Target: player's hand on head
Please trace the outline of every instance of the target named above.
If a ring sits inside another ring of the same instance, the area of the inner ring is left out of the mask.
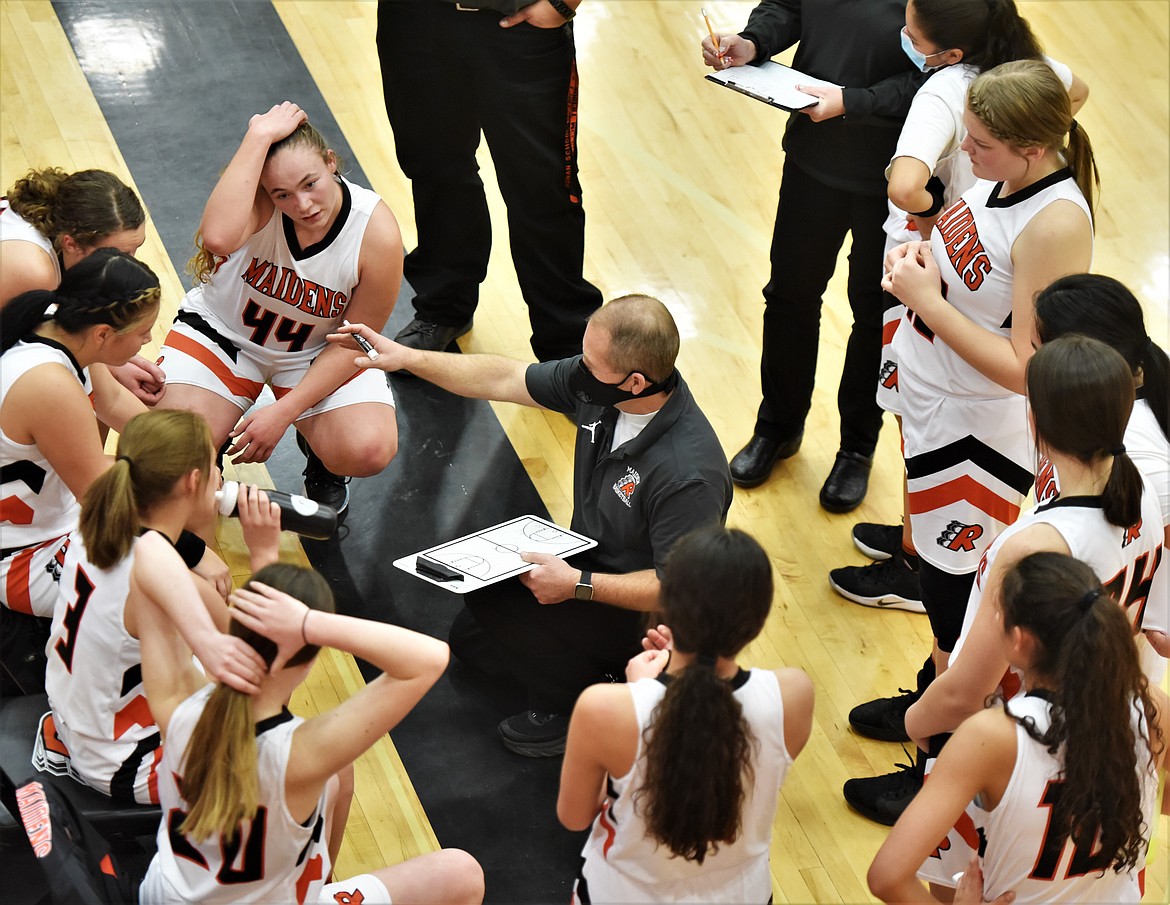
[[[230,598],[231,616],[242,625],[274,641],[279,649],[279,655],[273,665],[274,670],[280,668],[286,660],[306,644],[305,631],[309,610],[306,604],[283,592],[259,582],[251,581],[247,587],[234,591]]]
[[[673,635],[671,629],[663,623],[648,629],[646,635],[642,640],[642,645],[645,651],[664,650],[673,650]]]
[[[628,682],[634,682],[644,678],[655,678],[665,670],[671,659],[671,651],[663,649],[655,649],[653,650],[646,650],[630,659],[626,667],[625,673]]]
[[[216,633],[211,644],[199,652],[199,661],[208,676],[245,694],[255,694],[259,689],[259,684],[268,667],[253,647],[239,638],[226,634]]]
[[[253,115],[249,121],[248,131],[272,144],[288,136],[307,119],[307,114],[297,105],[288,101],[272,106],[267,112]]]
[[[573,567],[560,558],[549,554],[523,551],[519,554],[524,561],[537,564],[535,568],[519,576],[519,580],[531,591],[540,604],[554,604],[572,598],[580,575],[580,570]]]

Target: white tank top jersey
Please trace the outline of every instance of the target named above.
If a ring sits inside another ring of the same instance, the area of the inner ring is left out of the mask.
[[[1000,534],[984,554],[969,599],[961,634],[950,658],[951,664],[959,657],[982,600],[984,585],[999,551],[1010,537],[1039,523],[1048,524],[1058,531],[1069,548],[1071,555],[1089,565],[1110,594],[1123,606],[1135,631],[1140,629],[1149,597],[1153,575],[1161,560],[1163,535],[1161,515],[1156,496],[1148,480],[1144,478],[1140,520],[1128,529],[1118,527],[1106,521],[1099,496],[1063,497],[1039,505],[1023,514],[1018,521]]]
[[[1108,902],[1112,903],[1137,902],[1141,899],[1139,875],[1146,861],[1144,852],[1134,869],[1118,875],[1109,865],[1101,865],[1070,841],[1050,831],[1051,808],[1061,792],[1063,763],[1018,725],[1016,762],[1002,800],[987,816],[985,850],[983,855],[984,901],[992,901],[1011,889],[1016,893],[1015,903]],[[1150,763],[1145,719],[1135,706],[1133,715],[1142,798],[1142,816],[1147,827],[1153,825],[1158,780]],[[1007,702],[1008,713],[1035,721],[1037,731],[1044,732],[1050,724],[1050,703],[1041,696],[1030,694]]]
[[[157,836],[158,852],[152,860],[138,896],[142,905],[161,903],[291,903],[317,902],[331,868],[325,828],[326,798],[324,791],[313,814],[303,825],[294,820],[288,810],[283,791],[293,732],[304,721],[287,711],[256,724],[256,739],[261,803],[254,819],[242,823],[233,839],[218,837],[197,842],[178,832],[189,807],[179,792],[181,762],[193,731],[214,687],[209,684],[179,705],[170,719],[159,781],[160,802],[164,817]]]
[[[27,547],[66,535],[77,526],[80,509],[78,501],[35,444],[18,443],[0,430],[0,465],[3,469],[3,485],[0,489],[0,505],[3,509],[3,518],[0,522],[0,547],[7,551]],[[88,370],[81,368],[66,348],[51,340],[39,338],[31,341],[20,341],[3,354],[0,364],[0,405],[18,380],[35,367],[47,364],[59,364],[76,376],[85,393],[92,398],[92,386]]]
[[[292,222],[278,210],[242,247],[220,262],[209,281],[189,291],[180,308],[201,314],[222,335],[238,343],[251,343],[275,352],[307,353],[324,347],[327,335],[341,325],[352,292],[358,282],[360,249],[368,222],[381,199],[377,194],[339,177],[342,193],[342,207],[328,234],[318,243],[301,249]]]
[[[1014,272],[1011,256],[1014,243],[1034,217],[1054,202],[1067,199],[1081,208],[1090,223],[1088,206],[1067,167],[1005,198],[999,197],[1004,185],[980,180],[940,216],[931,239],[931,254],[940,269],[946,301],[978,325],[1001,336],[1010,337]],[[917,417],[921,408],[941,395],[974,399],[999,399],[1013,394],[975,369],[908,311],[907,321],[894,335],[894,346],[899,362],[899,388],[906,417]]]
[[[111,569],[100,569],[89,562],[81,533],[73,531],[65,558],[47,651],[46,689],[58,734],[68,749],[72,766],[86,783],[121,802],[158,803],[154,769],[161,754],[161,741],[142,686],[140,645],[124,628],[124,611],[134,560],[134,549]]]
[[[60,261],[51,241],[36,228],[8,206],[8,202],[6,198],[0,200],[0,242],[12,240],[25,241],[37,246],[46,252],[53,264],[56,274],[56,282],[60,282],[62,274]]]
[[[781,785],[793,761],[785,747],[783,703],[777,678],[769,669],[742,670],[732,681],[734,693],[759,744],[756,752],[754,784],[745,800],[741,837],[732,845],[721,845],[717,852],[708,855],[702,865],[676,857],[647,837],[645,825],[632,793],[644,783],[643,732],[653,712],[665,694],[666,686],[657,679],[643,679],[629,685],[638,724],[638,751],[633,766],[627,776],[608,779],[608,798],[582,851],[583,861],[575,901],[596,903],[649,902],[766,903],[772,895],[769,853],[772,825]]]

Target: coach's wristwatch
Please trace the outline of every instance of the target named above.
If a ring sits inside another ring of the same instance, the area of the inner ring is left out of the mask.
[[[580,579],[575,587],[574,599],[588,601],[593,600],[594,590],[592,583],[592,571],[582,570]]]
[[[576,13],[575,9],[569,6],[562,0],[548,0],[549,3],[557,13],[561,15],[567,22],[573,19]]]

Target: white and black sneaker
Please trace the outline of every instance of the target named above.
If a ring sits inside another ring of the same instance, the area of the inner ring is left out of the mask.
[[[898,551],[902,549],[903,525],[888,525],[872,523],[857,523],[852,530],[852,537],[855,547],[866,556],[876,561],[884,561],[889,559]]]
[[[864,566],[843,567],[829,571],[829,582],[834,591],[847,599],[862,605],[883,609],[895,609],[918,613],[926,613],[923,605],[918,572],[908,568],[900,547],[891,558]]]

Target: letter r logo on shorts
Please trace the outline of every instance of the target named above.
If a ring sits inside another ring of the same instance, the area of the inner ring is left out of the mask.
[[[972,552],[975,548],[975,543],[984,533],[983,526],[976,524],[968,525],[952,519],[937,540],[938,545],[956,552]]]

